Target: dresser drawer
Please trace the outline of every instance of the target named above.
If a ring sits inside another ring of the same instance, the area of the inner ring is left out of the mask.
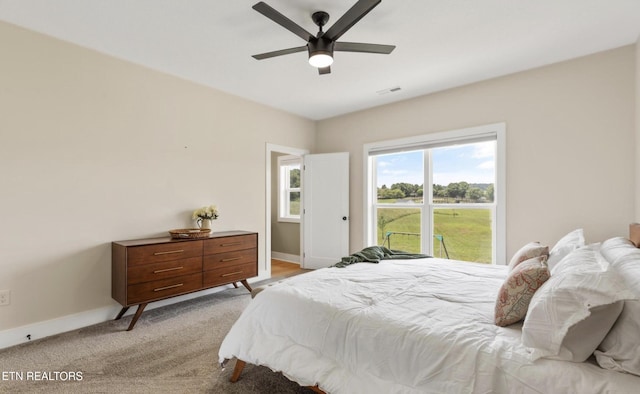
[[[128,285],[128,294],[127,298],[128,304],[134,304],[156,300],[194,291],[202,289],[202,272],[193,274],[180,276],[132,285]]]
[[[200,256],[202,255],[203,241],[186,241],[184,242],[177,242],[140,246],[131,247],[127,249],[127,258],[128,266],[133,266],[145,264],[149,264]]]
[[[200,272],[202,271],[202,258],[199,256],[186,259],[168,261],[159,263],[138,265],[132,267],[128,267],[128,284],[134,284],[168,278]]]
[[[257,263],[245,263],[247,264],[236,265],[228,267],[205,271],[203,279],[203,286],[208,287],[235,282],[252,277],[257,276]]]
[[[249,249],[209,255],[204,256],[203,261],[203,270],[205,271],[227,267],[247,263],[253,263],[257,262],[257,249]]]
[[[230,237],[211,238],[204,241],[204,255],[220,253],[255,248],[257,248],[257,234],[247,234],[249,235],[228,236]]]

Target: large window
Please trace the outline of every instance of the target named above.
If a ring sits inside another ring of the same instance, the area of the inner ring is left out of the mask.
[[[294,156],[279,156],[278,161],[279,174],[278,181],[278,220],[288,222],[300,222],[300,206],[301,188],[300,190],[301,175],[300,171],[301,165],[301,161],[300,157]]]
[[[367,204],[368,210],[366,222],[368,245],[383,245],[393,249],[417,253],[425,253],[438,257],[486,263],[504,262],[504,202],[497,192],[504,189],[503,151],[504,125],[492,125],[481,127],[365,145],[365,155],[367,159]]]

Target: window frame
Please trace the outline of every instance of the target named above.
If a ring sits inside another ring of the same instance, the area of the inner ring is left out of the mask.
[[[506,134],[506,123],[497,123],[468,128],[425,134],[412,137],[368,143],[363,146],[364,196],[363,229],[365,246],[377,245],[376,229],[376,207],[382,207],[377,202],[376,168],[371,157],[382,152],[389,153],[432,148],[460,143],[470,143],[476,141],[492,139],[496,140],[496,152],[495,163],[496,178],[494,188],[494,205],[492,214],[494,229],[492,237],[492,264],[506,264]],[[429,253],[433,248],[433,228],[432,211],[437,208],[432,200],[431,189],[423,194],[421,222],[421,231],[430,231],[422,237],[422,248]],[[428,176],[428,181],[432,184],[430,165],[431,153],[424,155],[425,166]],[[485,204],[477,204],[479,208],[490,208]]]
[[[292,215],[290,211],[290,197],[291,193],[298,192],[300,195],[300,201],[302,201],[302,192],[301,187],[293,188],[290,185],[290,173],[292,168],[297,165],[299,170],[302,172],[302,158],[298,156],[288,155],[283,156],[278,156],[277,160],[278,168],[278,193],[277,197],[278,203],[278,210],[277,222],[301,223],[301,214],[296,215]]]

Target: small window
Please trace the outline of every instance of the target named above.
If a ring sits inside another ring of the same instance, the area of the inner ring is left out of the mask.
[[[300,187],[301,181],[301,158],[296,156],[279,156],[278,161],[279,174],[278,183],[278,198],[279,202],[278,209],[278,220],[285,222],[300,222],[301,191]]]

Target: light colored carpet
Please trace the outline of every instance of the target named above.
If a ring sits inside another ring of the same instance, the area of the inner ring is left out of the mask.
[[[115,321],[111,321],[9,348],[0,351],[0,393],[284,393],[312,393],[309,389],[300,387],[279,374],[264,367],[247,365],[237,383],[230,383],[229,378],[233,370],[234,360],[223,371],[218,363],[218,349],[225,335],[250,300],[249,292],[241,286],[237,289],[230,289],[214,294],[148,311],[143,314],[132,331],[126,332],[131,316]],[[82,381],[26,381],[27,372],[82,372]],[[25,380],[2,380],[12,372],[22,372]]]

